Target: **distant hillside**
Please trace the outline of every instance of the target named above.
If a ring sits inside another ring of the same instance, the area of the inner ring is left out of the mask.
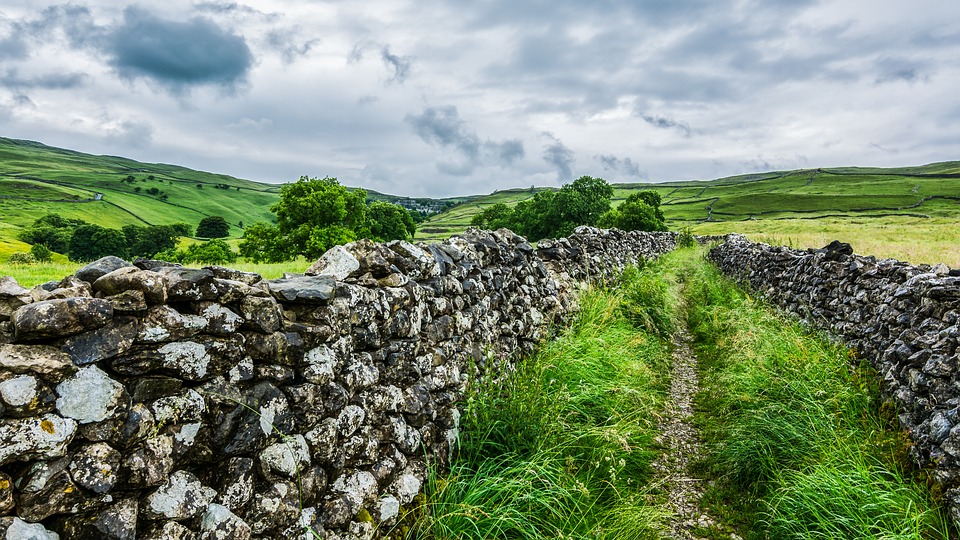
[[[45,213],[58,213],[65,217],[82,219],[108,227],[118,228],[127,225],[161,225],[182,222],[195,226],[204,216],[223,216],[231,226],[231,237],[242,236],[242,227],[258,221],[269,221],[274,217],[268,208],[278,200],[280,185],[263,183],[166,164],[143,163],[121,157],[92,155],[54,147],[31,141],[0,138],[0,255],[29,248],[16,240],[17,232]],[[470,199],[466,197],[448,199],[409,198],[368,191],[368,199],[393,202],[424,213],[435,213]]]
[[[742,175],[712,180],[656,183],[615,184],[615,205],[635,191],[649,189],[657,191],[663,198],[663,210],[671,229],[706,223],[799,219],[847,218],[872,219],[895,216],[910,216],[924,218],[946,218],[960,216],[960,162],[954,161],[907,168],[839,168],[786,171]],[[445,237],[465,229],[473,216],[489,205],[501,202],[512,205],[529,198],[542,188],[504,190],[466,202],[431,218],[422,227],[421,238]]]

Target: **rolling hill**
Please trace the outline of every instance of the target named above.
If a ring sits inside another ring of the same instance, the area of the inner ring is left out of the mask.
[[[822,168],[749,174],[704,181],[615,184],[615,206],[636,190],[651,189],[661,194],[669,228],[688,228],[699,234],[745,233],[755,239],[803,247],[821,246],[836,237],[852,243],[858,252],[898,258],[916,263],[941,261],[960,267],[960,160],[906,168]],[[50,211],[110,227],[184,222],[195,226],[204,216],[221,215],[231,224],[231,237],[242,236],[242,225],[273,219],[269,208],[277,199],[281,185],[262,183],[165,164],[143,163],[120,157],[91,155],[23,140],[0,138],[0,262],[13,252],[30,249],[16,239],[18,231]],[[438,213],[421,225],[416,238],[429,241],[442,239],[467,229],[472,218],[485,207],[500,202],[513,205],[546,188],[518,188],[498,191],[488,195],[443,199],[409,198],[368,191],[369,199],[390,201],[412,209]]]
[[[0,257],[15,251],[25,251],[30,247],[16,240],[18,231],[44,214],[57,213],[65,217],[83,219],[106,227],[119,228],[125,225],[163,225],[181,222],[195,226],[205,216],[222,216],[231,225],[231,237],[242,237],[242,227],[246,224],[274,219],[269,207],[278,200],[280,185],[257,182],[165,164],[145,163],[115,156],[97,156],[49,146],[33,141],[0,138]],[[368,191],[368,199],[384,200],[429,213],[439,211],[471,199],[467,197],[447,199],[409,198]]]

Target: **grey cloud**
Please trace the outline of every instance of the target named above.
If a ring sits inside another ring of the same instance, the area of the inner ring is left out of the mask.
[[[455,106],[426,107],[420,115],[407,114],[404,121],[412,126],[419,137],[426,142],[444,148],[452,148],[459,154],[460,160],[437,163],[441,172],[459,176],[470,174],[477,166],[491,164],[503,166],[510,165],[525,155],[523,144],[519,139],[507,140],[501,142],[489,141],[481,142],[480,137],[466,126],[465,122],[461,119]]]
[[[349,64],[356,64],[363,60],[368,53],[375,50],[379,52],[379,56],[390,74],[386,82],[389,83],[393,82],[402,83],[407,79],[412,69],[412,58],[409,56],[403,56],[397,55],[391,52],[389,44],[381,45],[372,41],[364,41],[356,43],[348,55],[347,60]]]
[[[558,173],[558,179],[561,181],[569,181],[573,179],[572,166],[575,161],[574,152],[563,144],[559,139],[549,132],[543,132],[542,136],[546,138],[551,142],[544,147],[543,158],[545,162],[555,167]]]
[[[21,76],[17,69],[11,69],[0,75],[0,85],[12,88],[71,89],[83,86],[87,77],[84,73],[51,73],[29,77]]]
[[[0,38],[0,60],[5,59],[23,59],[27,57],[28,53],[28,48],[26,42],[18,36],[9,36],[4,38]]]
[[[253,55],[242,37],[226,31],[207,19],[195,18],[185,22],[165,20],[133,7],[125,9],[123,23],[112,31],[106,44],[111,64],[123,78],[134,79],[144,77],[178,93],[194,85],[216,85],[232,91],[242,84],[253,63]]]
[[[675,129],[683,133],[685,137],[690,137],[692,131],[689,125],[685,123],[677,121],[667,117],[662,116],[652,115],[644,111],[636,111],[634,114],[650,125],[660,129]]]
[[[921,75],[918,64],[904,59],[887,57],[880,60],[876,63],[876,68],[879,73],[873,83],[878,85],[900,81],[911,83],[927,79],[926,76]]]
[[[250,16],[272,20],[279,18],[281,14],[275,13],[266,13],[246,5],[241,4],[234,2],[225,3],[217,2],[201,2],[194,5],[195,10],[215,14]]]
[[[49,40],[51,35],[58,31],[62,32],[72,47],[79,48],[99,45],[107,29],[96,24],[90,9],[85,6],[70,4],[49,7],[43,10],[38,18],[21,24],[22,30],[35,39],[42,40]]]
[[[267,41],[270,46],[281,53],[282,58],[286,64],[290,64],[299,59],[308,55],[315,47],[321,43],[320,38],[314,38],[299,42],[295,40],[295,35],[300,31],[297,29],[278,29],[270,32],[267,36]]]
[[[885,147],[879,144],[870,142],[869,147],[876,149],[884,153],[889,154],[897,154],[898,150]]]
[[[648,178],[647,172],[640,169],[639,164],[635,163],[631,158],[619,158],[613,155],[601,155],[593,156],[601,165],[605,171],[620,173],[627,176],[645,179]]]
[[[392,70],[393,74],[388,80],[394,82],[403,83],[409,75],[412,66],[412,62],[410,56],[399,56],[391,53],[389,45],[385,45],[381,51],[381,57],[388,70]]]

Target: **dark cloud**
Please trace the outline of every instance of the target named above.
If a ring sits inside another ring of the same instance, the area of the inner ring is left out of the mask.
[[[544,132],[540,134],[551,142],[544,147],[544,152],[543,157],[544,161],[556,168],[558,175],[558,179],[563,182],[573,180],[572,166],[575,161],[574,152],[563,144],[559,139],[549,132]]]
[[[0,75],[0,85],[11,88],[24,89],[30,88],[51,89],[73,89],[83,86],[86,80],[87,76],[81,73],[51,73],[35,76],[21,76],[17,69],[10,69]]]
[[[689,125],[664,116],[652,115],[644,111],[636,111],[634,114],[650,125],[660,129],[675,129],[681,132],[686,137],[690,137],[692,131]]]
[[[147,78],[177,93],[196,85],[215,85],[232,91],[243,82],[253,63],[253,56],[244,39],[221,28],[208,19],[196,18],[183,22],[165,20],[139,9],[130,7],[125,10],[122,24],[113,29],[105,45],[111,64],[124,79]]]
[[[604,170],[622,174],[627,176],[645,179],[648,178],[647,172],[640,169],[639,164],[635,163],[631,158],[619,158],[613,155],[598,155],[593,158],[600,163]]]
[[[522,141],[518,139],[497,142],[489,140],[483,142],[476,133],[468,128],[461,118],[455,105],[444,107],[426,107],[421,115],[408,114],[404,121],[412,126],[419,137],[426,142],[444,148],[451,148],[457,152],[458,160],[438,162],[438,168],[445,173],[460,176],[470,174],[479,165],[494,165],[507,166],[524,157],[525,153]]]

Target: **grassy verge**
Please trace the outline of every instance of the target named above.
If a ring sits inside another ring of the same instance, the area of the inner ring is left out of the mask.
[[[703,262],[687,255],[684,262],[689,320],[699,354],[702,390],[697,418],[709,449],[701,472],[717,480],[705,500],[715,514],[749,538],[826,538],[945,539],[950,536],[945,513],[932,500],[926,487],[914,481],[904,469],[906,438],[882,412],[875,374],[865,367],[854,367],[848,351],[765,309]]]
[[[652,286],[647,273],[631,272],[621,292],[591,291],[581,299],[582,312],[571,329],[519,366],[505,381],[485,385],[467,401],[458,453],[447,477],[433,479],[429,486],[425,518],[420,522],[420,538],[659,538],[664,517],[649,489],[657,414],[662,408],[667,387],[668,353],[662,340],[629,321],[645,319],[631,308],[630,297],[652,297],[665,292],[667,288]]]

